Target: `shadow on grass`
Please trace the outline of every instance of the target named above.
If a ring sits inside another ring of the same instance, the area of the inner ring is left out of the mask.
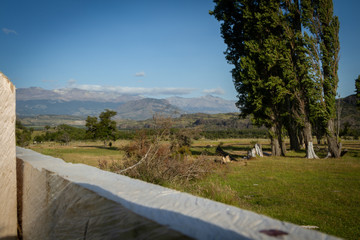
[[[200,147],[196,146],[198,147],[191,147],[190,151],[192,155],[197,156],[203,155],[210,156],[222,156],[218,154],[216,152],[216,147],[207,148],[205,147]],[[245,158],[245,155],[233,154],[235,153],[229,152],[229,155],[234,158],[238,160],[243,159],[244,156]],[[240,150],[237,149],[235,150],[232,151],[241,151],[241,148]],[[229,150],[230,149],[226,149],[226,147],[223,148],[227,150]]]
[[[79,148],[93,148],[102,149],[114,151],[118,151],[121,150],[117,147],[112,147],[102,146],[90,145],[88,146],[76,146]]]
[[[235,146],[233,145],[226,145],[221,147],[225,150],[234,151],[247,151],[251,150],[251,147],[248,145]]]
[[[217,154],[215,154],[215,148],[211,147],[213,148],[199,147],[191,147],[190,151],[192,155],[198,156],[201,155],[213,156],[217,156]]]
[[[346,155],[347,156],[360,159],[360,151],[354,150],[349,150]]]

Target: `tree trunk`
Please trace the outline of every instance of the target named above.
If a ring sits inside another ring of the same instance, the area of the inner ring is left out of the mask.
[[[337,136],[333,133],[335,133],[334,124],[334,119],[330,119],[327,124],[327,133],[328,151],[329,152],[328,155],[329,156],[336,158],[340,158],[341,156],[341,142],[340,144],[337,140]]]
[[[279,136],[279,140],[281,151],[281,156],[286,156],[286,151],[287,153],[286,146],[285,140],[284,142],[281,135]]]
[[[295,123],[290,123],[287,130],[288,130],[289,137],[290,141],[290,149],[293,150],[298,151],[302,148],[300,146],[300,142],[299,140],[297,128],[296,129]]]
[[[276,126],[276,135],[277,135],[280,148],[280,154],[281,156],[285,156],[286,154],[286,145],[284,141],[283,142],[282,133],[282,124],[280,123],[279,122]]]
[[[272,138],[271,141],[272,152],[272,156],[281,156],[281,151],[279,142],[277,138]]]
[[[298,138],[299,136],[299,141],[301,148],[303,148],[305,144],[304,142],[304,138],[303,131],[302,132],[300,128],[299,131],[299,133]]]
[[[269,131],[271,142],[272,156],[281,156],[281,150],[279,140],[277,133],[279,131],[277,131],[275,126],[272,126]]]
[[[306,152],[306,158],[311,159],[318,159],[318,157],[315,152],[313,147],[312,136],[311,125],[309,121],[305,121],[305,125],[303,129],[303,133],[304,137]]]

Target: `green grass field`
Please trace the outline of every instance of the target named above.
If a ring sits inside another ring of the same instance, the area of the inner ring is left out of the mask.
[[[309,160],[301,158],[275,158],[269,157],[247,161],[247,164],[232,163],[224,167],[220,167],[216,172],[205,179],[187,186],[177,186],[177,189],[212,199],[279,219],[301,225],[311,225],[318,226],[320,231],[350,239],[358,239],[360,232],[358,226],[360,219],[360,159],[331,159]]]
[[[76,163],[81,163],[93,166],[98,167],[98,161],[103,160],[111,161],[113,160],[120,161],[123,159],[124,153],[118,149],[128,141],[118,141],[111,148],[105,147],[103,143],[99,141],[100,142],[75,142],[68,145],[62,145],[58,143],[47,143],[32,145],[29,148],[40,153],[62,159],[67,162]]]
[[[319,227],[319,231],[347,239],[360,239],[360,229],[358,225],[360,221],[360,141],[344,141],[343,144],[349,151],[342,159],[305,159],[303,152],[289,152],[287,157],[267,157],[248,160],[240,160],[242,156],[255,140],[228,140],[221,140],[224,144],[224,149],[238,156],[239,161],[224,165],[218,164],[213,172],[205,178],[184,185],[176,184],[166,186],[218,201],[269,216],[278,219],[301,225],[310,225]],[[96,166],[100,159],[121,161],[124,155],[119,149],[126,144],[126,141],[115,143],[113,148],[104,148],[100,142],[94,143],[73,143],[67,146],[44,144],[30,146],[34,150],[49,155],[61,158],[68,162],[83,163]],[[220,141],[195,141],[190,151],[196,156],[207,149],[209,161],[214,162],[215,148]],[[266,152],[269,143],[266,139],[261,141]]]

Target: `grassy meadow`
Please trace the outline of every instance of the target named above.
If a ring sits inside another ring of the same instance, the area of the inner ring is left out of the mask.
[[[30,146],[29,148],[42,154],[51,156],[62,159],[67,162],[87,164],[88,165],[98,167],[98,160],[104,160],[111,161],[113,160],[120,161],[124,158],[124,153],[118,149],[123,147],[128,141],[123,141],[119,140],[111,147],[104,147],[104,143],[100,141],[94,142],[73,142],[66,145],[58,143],[52,142],[47,142],[40,144],[35,144]]]
[[[190,149],[191,154],[194,159],[205,156],[214,167],[211,173],[205,177],[185,184],[165,183],[165,186],[239,207],[295,224],[317,226],[319,231],[347,239],[360,239],[360,229],[358,225],[360,221],[360,141],[343,140],[343,147],[348,149],[348,153],[340,159],[304,159],[305,152],[288,152],[287,157],[259,157],[248,160],[242,158],[254,143],[258,142],[262,144],[264,152],[270,152],[269,140],[247,139],[225,139],[217,141],[203,140],[194,141]],[[75,163],[82,163],[98,167],[99,161],[122,161],[124,157],[123,147],[129,142],[119,140],[114,143],[111,148],[105,147],[102,142],[73,142],[68,145],[61,145],[57,143],[44,143],[28,147],[40,153],[64,159],[65,161]],[[239,160],[225,165],[215,164],[214,160],[220,158],[216,155],[215,148],[221,141],[223,149],[234,155]],[[324,156],[326,152],[319,152],[319,156]]]

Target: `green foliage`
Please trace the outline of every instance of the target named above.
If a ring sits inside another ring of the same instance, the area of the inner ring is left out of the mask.
[[[312,61],[315,67],[313,73],[323,94],[323,99],[320,100],[323,104],[323,109],[324,117],[328,120],[334,118],[336,113],[335,99],[338,85],[338,78],[337,74],[340,48],[339,37],[339,27],[340,25],[337,16],[333,16],[333,5],[332,0],[315,1],[307,0],[303,0],[301,1],[303,13],[303,24],[311,31],[305,35],[308,43],[309,54],[312,58]]]
[[[57,126],[57,130],[59,135],[60,135],[60,141],[67,143],[72,140],[83,140],[85,135],[85,130],[80,128],[74,127],[64,124]]]
[[[218,20],[222,22],[221,27],[221,32],[227,46],[226,54],[226,58],[234,67],[232,74],[235,87],[238,93],[238,101],[236,105],[241,111],[243,117],[251,115],[256,125],[264,125],[269,128],[273,128],[273,138],[278,138],[278,143],[282,144],[282,131],[284,119],[285,104],[291,93],[292,85],[291,76],[292,68],[290,56],[291,55],[286,34],[286,30],[284,23],[286,19],[282,7],[282,2],[270,0],[262,1],[221,1],[215,0],[216,5],[214,11],[210,13]],[[272,154],[279,154],[276,151]]]
[[[97,117],[92,117],[88,116],[86,120],[86,134],[89,139],[94,139],[92,140],[99,139],[104,141],[104,142],[112,140],[116,140],[117,132],[116,126],[116,122],[110,119],[116,115],[116,112],[108,109],[107,109],[99,115],[99,123]]]
[[[355,90],[356,94],[357,101],[356,103],[358,108],[360,109],[360,74],[356,80],[355,78],[355,86],[356,92]]]
[[[98,125],[97,137],[102,140],[115,140],[116,128],[116,122],[110,119],[113,117],[117,114],[115,111],[113,111],[106,109],[104,113],[103,111],[99,116],[100,121]]]
[[[342,136],[348,136],[350,133],[351,124],[349,122],[345,122],[343,125],[343,127],[340,131],[339,135]]]
[[[16,136],[16,144],[19,146],[23,147],[28,146],[32,138],[31,136],[33,131],[33,129],[31,128],[27,128],[18,120],[16,120],[16,128],[15,132]]]
[[[130,140],[134,139],[135,135],[135,130],[118,130],[116,135],[116,139],[123,139]]]
[[[251,115],[256,125],[264,125],[271,130],[271,138],[277,140],[272,143],[282,145],[283,126],[287,128],[289,134],[298,135],[300,129],[305,137],[305,141],[311,141],[311,130],[310,119],[314,122],[322,122],[317,126],[324,129],[335,116],[335,99],[338,81],[337,73],[339,56],[339,22],[337,17],[333,15],[333,7],[332,0],[315,1],[307,0],[296,1],[274,0],[257,1],[253,0],[236,1],[226,0],[215,0],[215,9],[209,13],[221,22],[221,32],[227,47],[225,53],[227,61],[234,66],[232,73],[234,84],[238,94],[237,106],[241,111],[242,116]],[[307,29],[302,29],[303,25]]]
[[[96,140],[94,139],[98,138],[97,137],[98,121],[97,117],[92,117],[88,116],[86,120],[86,134],[87,138]]]
[[[70,126],[65,124],[62,124],[54,128],[47,127],[44,129],[46,129],[45,133],[35,136],[33,140],[39,143],[46,141],[53,141],[62,143],[67,144],[72,141],[75,140],[84,140],[85,138],[85,130],[80,128]]]

